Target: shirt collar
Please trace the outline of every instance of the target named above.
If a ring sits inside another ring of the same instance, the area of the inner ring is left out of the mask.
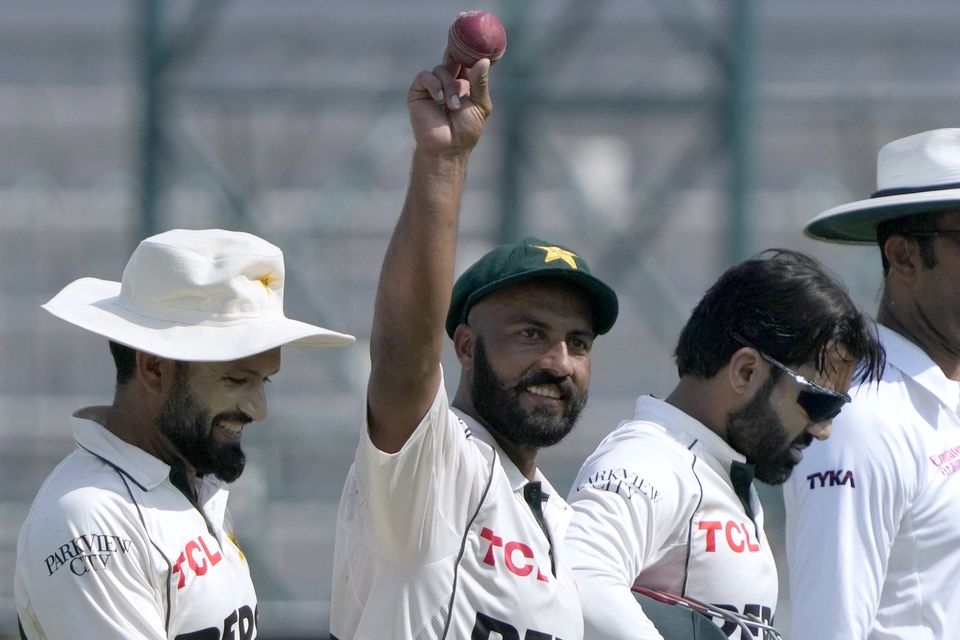
[[[122,440],[98,423],[92,420],[78,417],[74,414],[71,418],[71,424],[76,441],[82,447],[121,470],[145,489],[152,490],[165,481],[169,477],[170,466],[140,448]]]
[[[887,361],[932,394],[955,414],[960,410],[960,384],[948,378],[939,367],[922,348],[888,327],[878,324],[878,330],[886,352]]]
[[[169,479],[171,467],[147,452],[119,438],[96,421],[71,415],[71,423],[75,439],[78,445],[104,460],[126,474],[145,490],[153,490]],[[202,478],[198,491],[200,504],[207,504],[213,497],[228,488],[229,484],[216,478],[210,473]]]
[[[524,486],[532,480],[527,479],[514,463],[504,452],[490,432],[476,420],[459,409],[455,408],[453,410],[456,414],[469,428],[472,436],[492,447],[496,452],[500,460],[501,465],[514,491],[522,493]],[[558,495],[537,466],[534,472],[533,480],[541,482],[542,490],[552,497]]]
[[[732,448],[721,436],[686,413],[662,400],[649,396],[640,396],[637,401],[635,418],[640,420],[653,422],[661,426],[675,439],[688,449],[696,444],[722,465],[724,474],[729,476],[732,462],[746,463],[746,457]]]

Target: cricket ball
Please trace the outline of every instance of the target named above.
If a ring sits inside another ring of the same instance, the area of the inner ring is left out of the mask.
[[[455,61],[466,67],[472,67],[479,59],[488,58],[492,64],[497,62],[504,54],[506,47],[506,32],[500,20],[494,15],[487,12],[477,10],[460,12],[448,31],[448,52]]]

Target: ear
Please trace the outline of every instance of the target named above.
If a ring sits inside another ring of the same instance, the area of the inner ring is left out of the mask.
[[[136,351],[136,376],[139,382],[148,393],[164,396],[173,385],[176,373],[176,361],[143,352]]]
[[[454,331],[453,342],[456,356],[461,366],[465,370],[470,370],[473,366],[474,350],[477,335],[475,329],[469,325],[460,323]]]
[[[916,240],[907,236],[895,234],[887,239],[883,247],[883,252],[890,265],[890,272],[909,279],[915,275],[919,268],[921,258],[918,245]]]
[[[764,363],[763,359],[755,349],[742,347],[732,355],[727,367],[727,375],[730,386],[733,392],[746,398],[752,398],[755,392],[762,387],[766,379]]]

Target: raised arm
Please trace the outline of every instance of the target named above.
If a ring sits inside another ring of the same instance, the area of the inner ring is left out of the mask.
[[[468,157],[493,109],[488,90],[489,60],[482,59],[469,69],[463,69],[445,55],[445,64],[418,74],[408,93],[408,107],[416,144],[406,199],[383,262],[376,299],[370,347],[372,367],[368,389],[368,422],[370,438],[380,451],[395,452],[401,448],[429,408],[440,382],[440,359],[445,338],[444,322],[451,294],[460,203]]]

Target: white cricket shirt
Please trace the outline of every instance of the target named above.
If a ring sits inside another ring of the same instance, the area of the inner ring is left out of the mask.
[[[881,383],[863,385],[852,392],[853,401],[834,421],[831,439],[811,445],[784,490],[787,519],[787,545],[793,615],[792,640],[924,640],[960,638],[960,388],[919,347],[882,325],[879,333],[887,353],[887,364]]]
[[[202,514],[170,481],[170,467],[142,450],[123,441],[95,422],[73,418],[73,428],[78,447],[55,468],[42,486],[23,525],[18,540],[15,584],[16,604],[23,629],[29,640],[103,640],[109,638],[164,640],[250,640],[257,636],[257,601],[245,558],[232,537],[227,510],[227,484],[208,476],[200,480],[198,496]]]
[[[773,618],[778,596],[778,573],[763,528],[763,510],[752,484],[749,488],[749,503],[755,517],[749,518],[730,480],[731,464],[746,460],[713,431],[673,406],[647,395],[637,400],[635,416],[613,430],[583,464],[568,498],[575,513],[567,535],[567,548],[581,592],[586,638],[592,640],[661,638],[629,591],[635,585],[673,593],[760,617],[768,623]],[[723,630],[733,638],[741,637],[735,623],[727,623]]]
[[[536,477],[548,497],[542,507],[555,561],[551,563],[549,539],[537,522],[522,492],[528,481],[477,422],[451,410],[442,381],[435,400],[419,426],[397,454],[385,454],[374,447],[365,428],[341,498],[335,551],[330,633],[339,640],[400,639],[498,640],[508,638],[580,640],[584,636],[577,592],[562,543],[572,510],[537,470]]]

